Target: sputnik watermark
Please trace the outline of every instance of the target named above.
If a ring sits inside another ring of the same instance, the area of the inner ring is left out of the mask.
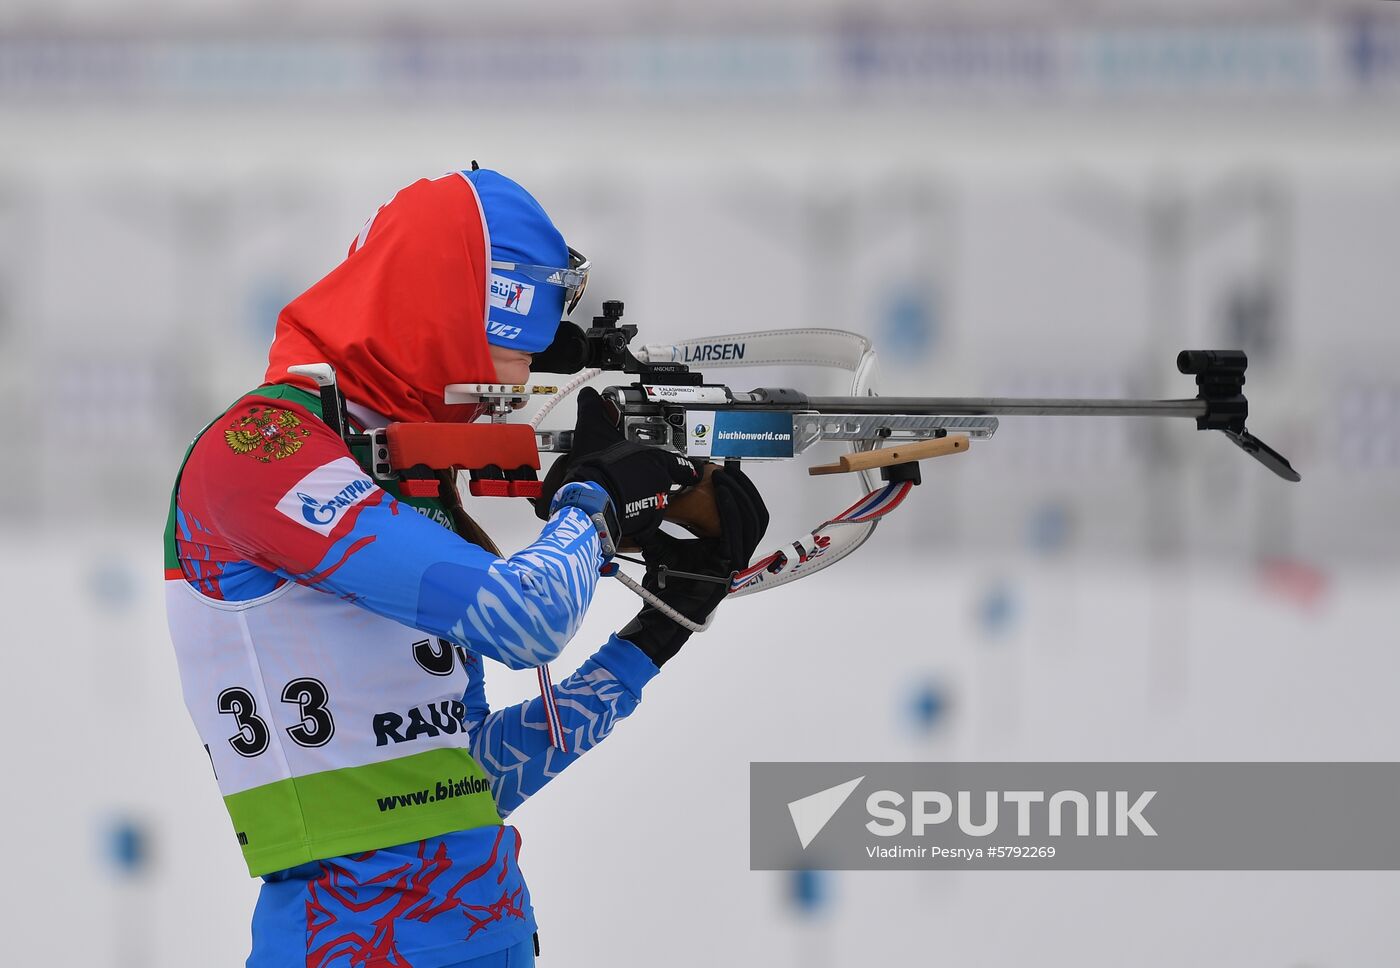
[[[1400,846],[1390,805],[1400,800],[1400,763],[1106,763],[868,764],[756,763],[751,766],[751,865],[754,869],[963,867],[1077,869],[1400,869]]]
[[[865,828],[877,836],[894,837],[908,830],[917,837],[955,818],[958,830],[970,837],[988,837],[998,832],[1002,815],[1000,803],[1015,805],[1016,835],[1025,838],[1042,832],[1049,836],[1061,836],[1066,828],[1065,818],[1068,813],[1074,833],[1080,836],[1126,836],[1132,830],[1145,836],[1158,835],[1142,813],[1157,791],[1149,790],[1132,795],[1127,791],[1094,791],[1089,795],[1075,790],[1061,790],[1048,795],[1042,790],[986,791],[982,795],[982,820],[976,821],[972,791],[958,790],[955,798],[940,790],[914,791],[908,798],[908,818],[903,810],[907,797],[893,790],[879,790],[867,797],[866,808],[872,818]],[[1035,808],[1042,803],[1047,805],[1042,811]]]
[[[790,802],[788,808],[801,845],[804,850],[821,831],[865,777],[857,778]]]

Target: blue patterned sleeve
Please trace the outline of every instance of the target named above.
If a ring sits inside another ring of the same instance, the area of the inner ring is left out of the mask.
[[[558,710],[567,739],[568,753],[551,746],[542,699],[537,698],[490,713],[484,694],[484,683],[478,663],[472,666],[473,674],[464,700],[468,725],[471,730],[470,751],[488,775],[502,819],[583,754],[607,737],[618,721],[631,714],[640,702],[643,685],[658,673],[656,665],[631,643],[614,635],[574,673],[555,685]]]
[[[200,508],[224,562],[243,562],[341,598],[378,615],[437,636],[517,669],[551,662],[578,629],[594,593],[603,561],[601,540],[587,510],[569,503],[555,508],[533,545],[504,559],[483,550],[380,489],[331,429],[303,409],[300,426],[307,434],[287,456],[260,464],[239,453],[220,436],[205,433],[190,455],[181,484],[181,502]],[[597,483],[580,483],[582,501],[606,502],[608,495]]]
[[[280,571],[289,578],[341,596],[359,606],[450,641],[518,670],[538,666],[554,660],[577,630],[592,599],[603,560],[597,530],[585,512],[571,505],[558,508],[534,543],[514,555],[499,559],[380,492],[382,499],[364,502],[350,527],[335,541],[315,568],[302,574]]]
[[[191,453],[180,484],[181,521],[189,520],[192,507],[211,536],[205,554],[217,543],[218,560],[235,564],[223,573],[226,580],[242,563],[326,592],[399,623],[441,637],[516,669],[550,663],[575,633],[592,598],[603,561],[601,540],[587,508],[606,505],[608,493],[596,483],[571,484],[578,501],[556,507],[533,545],[503,559],[463,539],[381,489],[359,465],[342,440],[306,409],[282,402],[286,416],[305,432],[288,453],[262,463],[248,458],[226,439],[235,431],[203,435]],[[266,402],[249,398],[229,413],[262,413]]]

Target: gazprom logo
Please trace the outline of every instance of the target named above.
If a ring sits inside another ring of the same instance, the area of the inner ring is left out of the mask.
[[[303,504],[303,516],[307,522],[318,525],[332,523],[337,513],[337,508],[332,504],[328,503],[323,505],[319,500],[299,491],[297,496]]]
[[[276,504],[277,510],[297,523],[328,537],[343,513],[361,502],[375,490],[374,485],[352,458],[343,457],[316,468],[295,484]]]
[[[296,495],[302,503],[303,518],[309,523],[315,525],[325,525],[333,522],[341,509],[352,505],[372,487],[368,480],[353,481],[333,497],[325,501],[300,492]]]
[[[494,274],[490,276],[489,302],[491,306],[522,315],[528,315],[531,309],[534,293],[534,286]]]

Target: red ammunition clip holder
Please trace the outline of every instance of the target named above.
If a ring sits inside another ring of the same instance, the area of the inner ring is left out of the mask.
[[[540,458],[534,429],[524,424],[393,423],[368,433],[371,451],[371,474],[380,481],[397,481],[404,495],[414,497],[433,497],[439,495],[436,470],[464,469],[470,474],[469,491],[473,496],[540,497],[541,484],[538,478]]]

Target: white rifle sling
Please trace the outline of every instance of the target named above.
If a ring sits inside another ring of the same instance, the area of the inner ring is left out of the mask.
[[[717,335],[665,344],[647,344],[635,355],[645,362],[703,362],[707,370],[751,366],[802,365],[844,370],[852,374],[849,396],[875,396],[877,358],[870,340],[860,334],[836,329],[798,328]],[[863,497],[849,508],[769,554],[761,556],[732,582],[730,595],[744,595],[776,587],[823,570],[858,549],[873,533],[880,517],[899,506],[912,484],[883,484],[871,470],[859,471]],[[707,346],[741,344],[743,355],[706,353]],[[852,452],[871,449],[874,442],[851,441]]]

